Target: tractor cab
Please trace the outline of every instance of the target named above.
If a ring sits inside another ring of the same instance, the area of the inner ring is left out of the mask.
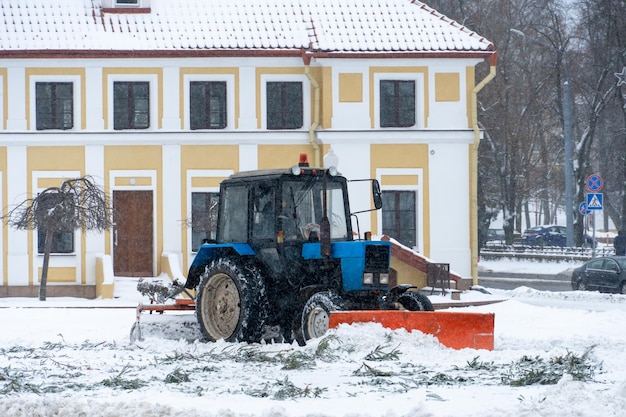
[[[337,174],[336,169],[310,168],[305,158],[301,158],[301,163],[289,169],[252,171],[234,175],[222,182],[220,193],[220,203],[216,244],[237,244],[246,243],[254,252],[257,259],[276,283],[285,282],[290,283],[290,290],[310,285],[341,285],[339,260],[330,259],[331,243],[353,241],[347,190],[347,180]],[[303,259],[302,252],[305,247],[324,255],[319,259]],[[276,285],[281,291],[285,285]]]

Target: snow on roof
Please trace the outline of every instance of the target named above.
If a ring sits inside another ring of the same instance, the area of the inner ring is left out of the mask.
[[[103,9],[101,0],[0,0],[0,51],[10,52],[25,51],[116,51],[291,50],[303,49],[324,52],[489,52],[494,48],[490,41],[416,0],[150,0],[150,8],[139,12]]]

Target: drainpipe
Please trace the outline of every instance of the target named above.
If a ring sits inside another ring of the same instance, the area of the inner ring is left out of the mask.
[[[477,93],[496,76],[496,70],[497,52],[494,52],[489,58],[490,72],[479,84],[474,87],[471,98],[472,126],[474,133],[474,140],[472,148],[472,153],[470,163],[470,173],[473,173],[471,185],[471,226],[476,232],[472,234],[471,241],[471,270],[473,285],[478,285],[478,270],[477,266],[478,260],[478,205],[477,198],[478,186],[477,182],[478,170],[478,151],[480,140],[480,130],[478,124]]]
[[[314,166],[321,167],[323,166],[320,155],[320,147],[316,140],[316,135],[315,133],[320,123],[320,107],[321,103],[320,98],[320,85],[310,72],[310,64],[311,56],[309,55],[303,54],[304,65],[304,72],[314,89],[314,105],[313,120],[309,130],[309,142],[314,150]]]

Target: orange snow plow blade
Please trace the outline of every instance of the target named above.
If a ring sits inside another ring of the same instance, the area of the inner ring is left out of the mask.
[[[345,311],[331,312],[329,320],[329,328],[335,328],[342,323],[350,324],[364,322],[372,322],[379,323],[384,327],[391,329],[398,329],[403,328],[409,331],[418,330],[424,333],[433,335],[445,346],[456,349],[468,348],[493,350],[494,344],[494,314],[490,313],[416,311],[394,310],[368,310],[363,311]]]

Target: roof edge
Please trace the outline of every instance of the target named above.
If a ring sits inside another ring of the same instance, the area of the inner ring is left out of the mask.
[[[407,59],[426,58],[476,58],[491,59],[497,52],[493,50],[483,51],[416,51],[408,52],[396,51],[382,52],[378,51],[366,52],[361,51],[357,52],[339,51],[334,52],[324,51],[308,51],[300,49],[253,50],[235,49],[205,50],[76,50],[0,50],[0,58],[7,59],[60,58],[72,59],[101,58],[222,58],[233,57],[237,58],[254,57],[286,57],[303,58],[304,56],[317,58],[354,59],[382,59],[403,58]]]

